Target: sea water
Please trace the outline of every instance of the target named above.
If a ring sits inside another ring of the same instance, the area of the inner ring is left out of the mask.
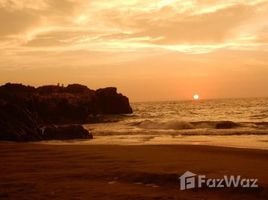
[[[245,99],[228,99],[206,100],[175,101],[155,102],[143,102],[131,103],[133,110],[133,114],[127,115],[110,115],[105,117],[105,123],[87,124],[83,126],[93,133],[94,139],[89,143],[98,144],[117,144],[121,145],[140,144],[186,144],[209,145],[226,146],[250,148],[264,149],[268,149],[268,98],[249,98]]]

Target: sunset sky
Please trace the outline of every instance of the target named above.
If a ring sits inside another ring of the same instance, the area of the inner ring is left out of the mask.
[[[80,83],[88,86],[93,89],[109,86],[115,86],[123,93],[130,97],[131,101],[190,99],[196,92],[203,98],[224,98],[268,96],[268,0],[176,0],[48,0],[0,0],[0,83],[11,82],[19,82],[32,85]]]

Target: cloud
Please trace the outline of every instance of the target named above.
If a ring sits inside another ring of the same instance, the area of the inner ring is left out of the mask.
[[[22,10],[9,10],[5,8],[1,7],[0,8],[0,21],[3,23],[1,28],[0,29],[0,37],[6,37],[4,36],[14,35],[22,32],[25,31],[30,28],[33,27],[37,26],[39,23],[41,18],[36,13],[32,12],[26,12]]]
[[[6,9],[14,11],[23,10],[41,10],[46,8],[47,6],[46,1],[44,0],[40,0],[36,1],[32,0],[0,0],[0,7],[6,8]]]
[[[251,7],[241,5],[226,8],[215,12],[198,15],[183,16],[177,15],[167,20],[158,20],[157,23],[149,23],[139,34],[143,35],[147,35],[153,37],[163,37],[158,42],[162,44],[193,43],[200,43],[209,42],[207,43],[221,42],[233,36],[232,30],[244,22],[253,15],[254,11]]]
[[[263,28],[259,33],[257,36],[256,40],[258,41],[256,42],[262,43],[268,45],[268,24],[265,28],[264,26]]]
[[[176,99],[179,95],[187,97],[196,89],[210,97],[217,97],[238,96],[246,93],[254,96],[266,94],[267,77],[268,29],[268,0],[216,0],[130,0],[126,1],[116,0],[0,0],[0,19],[2,23],[0,30],[0,82],[14,81],[35,84],[62,83],[78,82],[97,87],[115,85],[127,92],[136,99],[145,100],[154,100],[163,98]],[[239,88],[233,87],[240,85],[243,91]]]
[[[117,0],[94,0],[90,1],[74,0],[42,0],[38,1],[28,0],[0,0],[0,20],[7,22],[0,30],[0,53],[7,55],[21,54],[23,52],[42,51],[51,52],[96,51],[121,53],[125,52],[138,51],[147,55],[149,51],[168,52],[172,51],[192,54],[207,53],[221,49],[244,50],[254,50],[261,47],[265,50],[266,32],[262,30],[266,25],[268,1],[262,0],[249,1],[243,0],[238,3],[234,0],[225,1],[221,0],[216,2],[209,0],[188,1],[178,0],[150,0],[146,1],[136,0],[123,1]]]
[[[63,27],[70,24],[70,20],[76,11],[76,9],[80,7],[79,1],[63,0],[49,0],[45,1],[41,0],[40,1],[28,0],[0,0],[0,18],[1,22],[4,22],[4,26],[1,27],[0,32],[0,37],[11,36],[15,36],[20,37],[20,34],[26,34],[30,32],[36,32],[36,30],[53,26]]]

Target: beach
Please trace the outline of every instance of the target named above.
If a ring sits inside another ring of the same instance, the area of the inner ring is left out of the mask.
[[[112,0],[38,0],[0,0],[0,17],[2,24],[0,31],[0,200],[188,200],[268,200],[268,4],[268,0],[218,1],[202,0],[130,0],[126,1]]]
[[[126,199],[130,200],[135,199],[259,199],[268,199],[268,151],[264,150],[209,146],[195,145],[70,145],[56,145],[25,143],[1,142],[0,147],[1,164],[0,169],[0,199]],[[220,178],[226,175],[240,175],[244,178],[253,178],[258,179],[259,188],[211,188],[205,187],[186,190],[180,190],[180,183],[178,178],[186,171],[201,175],[205,175],[209,178]]]

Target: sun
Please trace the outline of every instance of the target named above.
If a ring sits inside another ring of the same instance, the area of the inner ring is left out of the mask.
[[[200,98],[198,94],[194,94],[193,96],[193,100],[199,100]]]

